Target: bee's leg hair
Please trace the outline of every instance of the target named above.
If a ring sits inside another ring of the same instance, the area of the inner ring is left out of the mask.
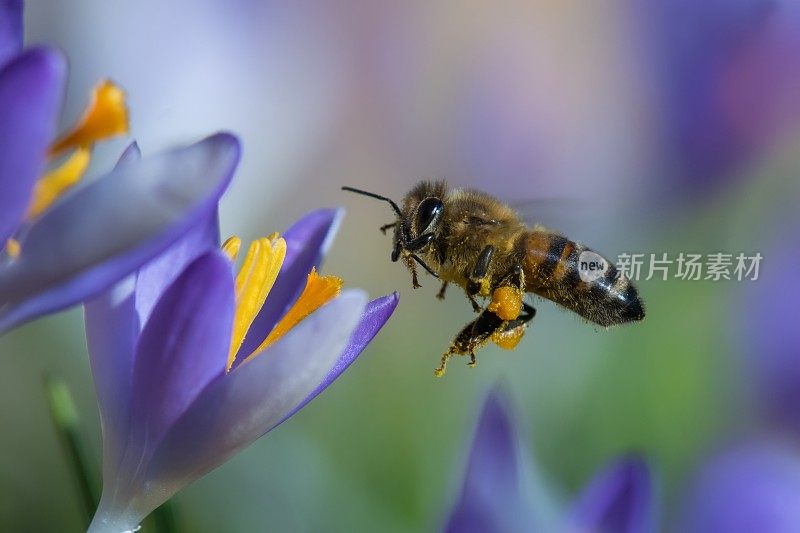
[[[476,363],[475,351],[486,343],[493,333],[504,324],[504,321],[491,311],[484,310],[476,319],[466,325],[457,335],[447,352],[443,354],[439,367],[435,369],[434,373],[437,377],[441,377],[445,371],[447,361],[453,354],[466,355],[470,356],[469,366],[474,367]]]
[[[405,259],[407,267],[410,270],[412,278],[412,287],[415,289],[420,288],[421,286],[418,281],[418,277],[416,267],[416,263],[411,255],[407,255]]]
[[[440,289],[436,296],[439,299],[444,301],[445,297],[446,290],[448,286],[448,281],[443,281]]]
[[[483,310],[482,309],[478,302],[476,300],[474,296],[474,295],[468,293],[467,296],[472,306],[474,312],[479,313]]]

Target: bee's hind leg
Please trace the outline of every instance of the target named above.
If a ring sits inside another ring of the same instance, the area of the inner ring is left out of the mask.
[[[466,325],[458,334],[451,345],[448,351],[442,355],[440,365],[435,369],[434,374],[437,377],[443,377],[448,359],[454,354],[470,356],[469,366],[473,368],[476,364],[475,351],[485,344],[491,337],[495,331],[502,327],[504,321],[494,313],[488,310],[484,310],[476,319]]]
[[[440,364],[434,371],[434,375],[437,377],[441,377],[445,374],[447,363],[450,357],[455,353],[452,345],[451,348],[441,356]]]

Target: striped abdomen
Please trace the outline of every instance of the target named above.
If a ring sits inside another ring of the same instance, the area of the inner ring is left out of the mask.
[[[609,326],[643,319],[645,314],[643,303],[632,283],[610,262],[584,246],[557,234],[542,230],[532,230],[521,238],[520,243],[526,290],[551,300],[601,326]]]

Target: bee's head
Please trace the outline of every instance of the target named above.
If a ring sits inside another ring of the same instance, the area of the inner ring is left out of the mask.
[[[446,191],[446,186],[444,182],[431,182],[423,181],[416,186],[404,197],[402,209],[393,201],[387,197],[350,187],[343,187],[341,189],[385,201],[391,206],[397,216],[397,221],[393,224],[388,225],[381,229],[385,229],[394,225],[394,244],[391,256],[392,261],[397,261],[402,255],[406,255],[421,264],[426,270],[436,275],[416,254],[427,248],[435,239],[440,229],[444,207],[443,201]]]
[[[413,240],[427,234],[437,235],[440,228],[444,207],[443,199],[446,193],[446,186],[444,182],[421,181],[407,195],[403,202],[403,218],[409,233],[409,239]]]
[[[417,237],[429,233],[437,234],[444,209],[443,201],[439,198],[434,196],[429,196],[420,202],[414,211],[412,229],[412,236]]]

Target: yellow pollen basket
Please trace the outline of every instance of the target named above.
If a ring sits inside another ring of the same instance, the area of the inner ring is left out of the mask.
[[[520,314],[522,307],[522,294],[518,288],[507,286],[503,286],[494,290],[492,294],[492,299],[487,309],[494,313],[503,320],[516,320]]]
[[[256,240],[250,246],[235,281],[235,291],[236,307],[226,370],[230,371],[250,327],[263,306],[274,284],[284,260],[286,252],[286,242],[275,233],[268,237]],[[333,276],[319,276],[316,269],[312,268],[303,291],[295,303],[273,329],[265,340],[252,353],[247,355],[244,360],[248,360],[261,352],[284,335],[305,318],[340,293],[343,282],[340,278]],[[226,240],[222,246],[222,250],[232,261],[236,261],[241,247],[241,239],[235,236]]]

